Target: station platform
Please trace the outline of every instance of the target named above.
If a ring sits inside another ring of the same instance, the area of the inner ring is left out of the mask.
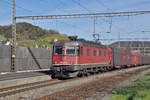
[[[49,70],[44,71],[30,72],[15,73],[4,74],[0,75],[0,88],[8,87],[13,86],[24,84],[37,82],[40,81],[50,80],[51,78],[50,74],[51,74]]]

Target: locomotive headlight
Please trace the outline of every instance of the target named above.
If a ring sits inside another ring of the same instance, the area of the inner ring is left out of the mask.
[[[57,64],[56,60],[54,63]]]

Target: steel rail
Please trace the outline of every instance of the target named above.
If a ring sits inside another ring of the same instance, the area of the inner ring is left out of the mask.
[[[51,100],[55,99],[58,100],[62,99],[67,100],[80,100],[82,97],[82,99],[86,96],[90,94],[95,93],[95,92],[108,87],[109,86],[113,85],[119,82],[122,82],[123,80],[131,78],[135,76],[141,72],[145,70],[150,69],[150,67],[148,67],[146,68],[133,70],[133,71],[123,73],[122,75],[122,73],[119,75],[115,75],[108,77],[98,80],[94,81],[88,83],[73,87],[69,89],[67,89],[63,91],[58,92],[42,97],[35,100]],[[96,86],[96,84],[101,84],[105,82],[109,82],[106,84],[100,85],[96,87],[82,92],[83,91],[79,92],[80,89],[81,90],[85,88],[86,88],[86,89],[91,86]],[[79,94],[77,94],[73,93],[76,91],[78,91],[77,93]],[[67,99],[64,99],[65,95]],[[67,95],[70,94],[72,95]]]
[[[0,89],[0,97],[4,97],[12,95],[23,92],[35,89],[43,87],[50,86],[52,85],[61,83],[63,81],[50,80],[46,80],[48,81],[44,81],[32,83],[26,84],[15,86],[3,88]]]
[[[21,88],[26,87],[27,87],[40,84],[44,83],[48,83],[56,80],[45,80],[47,81],[42,81],[31,83],[19,85],[13,86],[2,88],[0,88],[0,92],[3,92],[12,90]]]
[[[77,93],[79,94],[74,95],[66,100],[76,100],[83,99],[83,97],[87,96],[96,92],[104,89],[107,88],[116,84],[118,84],[125,80],[128,80],[137,75],[138,73],[133,72],[131,73],[125,73],[127,74],[122,77],[119,77],[121,75],[118,75],[119,79],[118,77],[117,79],[117,76],[115,77],[114,78],[109,80],[110,81],[107,81],[102,85],[97,86],[82,93]],[[147,70],[146,68],[145,70]]]

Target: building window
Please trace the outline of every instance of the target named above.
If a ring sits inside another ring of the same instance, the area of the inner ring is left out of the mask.
[[[96,50],[94,50],[93,53],[94,56],[96,56]]]
[[[101,56],[101,49],[99,52],[99,56]]]
[[[90,51],[91,50],[87,49],[87,56],[90,56]]]

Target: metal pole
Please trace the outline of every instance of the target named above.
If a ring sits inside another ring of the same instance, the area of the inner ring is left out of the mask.
[[[144,44],[144,40],[142,41],[143,47],[143,53],[145,56],[145,49],[144,46],[145,48]],[[143,33],[145,32],[144,30]]]
[[[95,29],[96,19],[94,17],[93,24],[93,36],[94,42],[96,40],[95,33]]]
[[[143,53],[145,56],[145,47],[144,49],[145,45],[144,47],[144,41],[142,41],[143,47]]]
[[[93,25],[93,35],[97,34],[96,33],[96,18],[94,18]]]
[[[118,48],[120,48],[120,32],[118,35]]]
[[[14,0],[12,0],[12,47],[11,51],[12,49],[11,63],[11,70],[14,72],[16,72],[16,6],[15,8],[16,4],[16,1]]]
[[[135,11],[133,12],[119,12],[105,13],[100,13],[86,14],[77,14],[63,15],[49,15],[35,16],[19,16],[15,18],[20,19],[24,19],[37,20],[52,19],[70,19],[75,18],[73,19],[78,18],[93,18],[108,17],[114,17],[129,16],[133,16],[145,14],[150,14],[150,11]]]
[[[94,17],[93,24],[93,37],[95,42],[98,42],[99,40],[99,34],[96,33],[96,23],[97,25],[96,21],[96,17]]]
[[[93,35],[94,41],[96,39],[95,34],[95,30],[96,22],[96,18],[94,18],[93,23]]]
[[[99,34],[97,33],[96,32],[96,23],[97,25],[96,21],[96,17],[94,17],[93,24],[93,38],[95,42],[99,42],[100,38]]]

